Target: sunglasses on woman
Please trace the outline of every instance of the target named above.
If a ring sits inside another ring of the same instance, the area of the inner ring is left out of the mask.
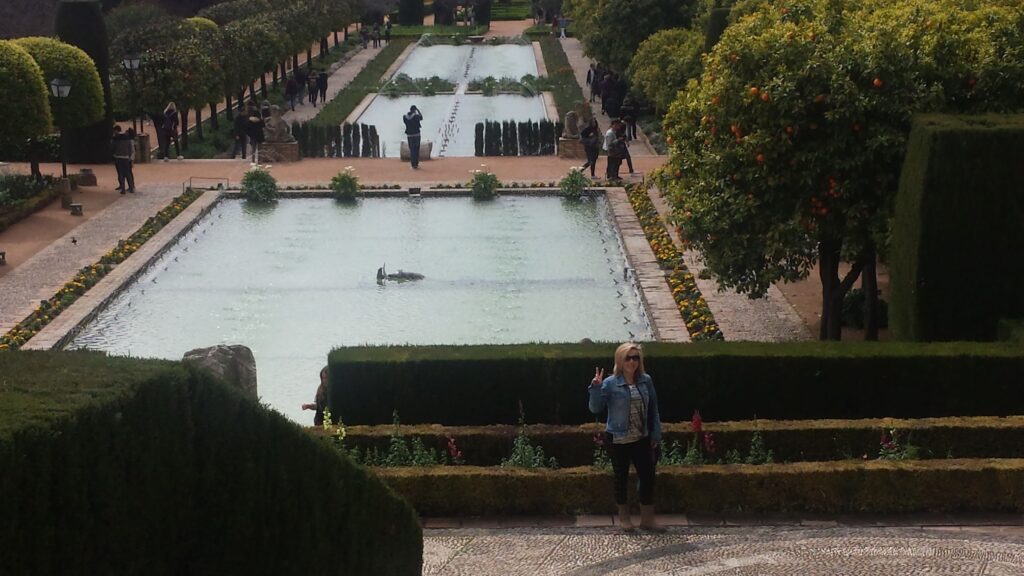
[[[634,361],[639,362],[640,360],[640,356],[638,355],[630,355],[625,358],[626,361]]]

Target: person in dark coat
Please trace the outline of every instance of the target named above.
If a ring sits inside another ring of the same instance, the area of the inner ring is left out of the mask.
[[[585,169],[589,167],[592,179],[596,177],[596,163],[598,158],[601,141],[601,135],[596,117],[591,116],[590,120],[583,128],[580,133],[580,138],[586,154],[587,161],[580,169]]]
[[[258,146],[263,143],[264,139],[263,129],[266,124],[254,104],[250,104],[246,114],[248,122],[246,128],[246,132],[252,151],[252,160],[258,161]]]
[[[130,127],[127,132],[123,132],[121,126],[114,124],[111,148],[119,185],[117,189],[123,196],[126,192],[135,193],[135,187],[133,171],[133,162],[135,154],[134,145],[135,133]]]
[[[179,119],[177,110],[174,102],[169,102],[164,110],[163,119],[160,128],[165,137],[164,142],[164,147],[162,151],[163,160],[167,162],[170,146],[170,142],[173,141],[178,160],[182,158],[180,151],[178,136]]]
[[[325,71],[321,71],[317,76],[316,86],[319,93],[319,98],[322,103],[326,103],[326,99],[328,83],[328,76]]]
[[[248,122],[248,114],[241,112],[234,117],[232,132],[234,139],[234,145],[231,154],[233,160],[239,152],[243,160],[247,155],[247,141],[248,137],[247,132]]]
[[[291,110],[294,111],[297,97],[299,92],[298,83],[294,74],[287,80],[285,87],[285,96],[289,103]]]
[[[416,106],[412,105],[408,113],[403,116],[409,150],[412,169],[418,169],[420,148],[422,115]]]

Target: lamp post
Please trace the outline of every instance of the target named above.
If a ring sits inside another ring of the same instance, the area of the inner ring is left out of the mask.
[[[138,108],[136,98],[135,77],[135,73],[139,70],[142,60],[140,55],[136,53],[129,53],[124,56],[122,62],[129,84],[131,98],[131,102],[133,109],[133,129],[139,133]],[[144,133],[144,120],[141,124],[141,128]]]
[[[72,86],[70,81],[62,74],[50,82],[51,91],[58,105],[58,112],[57,116],[59,116],[59,103],[69,95]],[[67,162],[67,136],[65,127],[60,125],[61,137],[62,178],[67,180],[67,172],[66,168]]]

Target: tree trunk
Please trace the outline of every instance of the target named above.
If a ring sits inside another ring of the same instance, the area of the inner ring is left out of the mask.
[[[202,107],[198,106],[195,110],[196,124],[196,135],[197,139],[202,140],[204,139],[203,127],[202,122]]]
[[[219,121],[218,116],[217,103],[210,103],[209,105],[211,113],[211,127],[214,131],[219,130]]]
[[[306,64],[308,69],[312,69],[313,57],[312,53],[312,49],[310,46],[306,51],[307,57]]]
[[[257,96],[257,92],[255,86],[255,79],[249,83],[249,89],[250,101],[254,102],[258,102]]]
[[[299,66],[298,59],[298,55],[299,54],[295,53],[292,56],[292,66],[293,70],[297,70]]]
[[[819,259],[818,257],[819,275],[822,288],[822,298],[821,321],[819,329],[819,340],[829,340],[829,327],[832,308],[833,295],[838,284],[839,247],[837,243],[823,241],[818,244]]]
[[[339,44],[338,32],[336,31],[333,32],[334,45],[336,48],[340,45]]]
[[[272,86],[276,88],[278,84],[279,79],[278,72],[278,68],[275,64],[272,70]]]
[[[225,115],[226,119],[229,123],[233,121],[232,101],[232,97],[230,93],[225,93]]]
[[[866,253],[864,257],[865,264],[862,274],[862,289],[865,297],[864,318],[865,331],[864,339],[870,341],[877,341],[880,322],[880,314],[877,281],[876,251],[873,246]]]
[[[241,114],[245,107],[245,98],[244,100],[245,91],[244,86],[241,91],[238,93],[237,102],[238,105],[237,108],[240,114]]]
[[[261,73],[260,79],[260,83],[262,98],[265,99],[268,97],[268,93],[266,79],[266,75]]]
[[[188,116],[189,118],[188,108],[182,107],[179,112],[180,118],[180,124],[181,128],[179,137],[180,141],[180,146],[182,150],[188,150]]]

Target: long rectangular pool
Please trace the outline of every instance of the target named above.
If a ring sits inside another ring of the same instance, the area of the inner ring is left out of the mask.
[[[223,200],[81,331],[69,347],[95,349],[134,356],[178,359],[190,349],[222,343],[247,345],[255,352],[261,401],[297,421],[308,423],[313,415],[300,411],[301,403],[312,401],[321,368],[331,347],[364,344],[455,344],[600,341],[646,340],[653,336],[634,286],[622,279],[626,263],[604,197],[572,203],[557,197],[504,196],[492,202],[476,202],[469,198],[370,198],[350,206],[327,199],[290,199],[272,207],[256,206],[237,200]],[[421,281],[376,283],[376,270],[384,265],[388,272],[411,271],[425,275]]]

